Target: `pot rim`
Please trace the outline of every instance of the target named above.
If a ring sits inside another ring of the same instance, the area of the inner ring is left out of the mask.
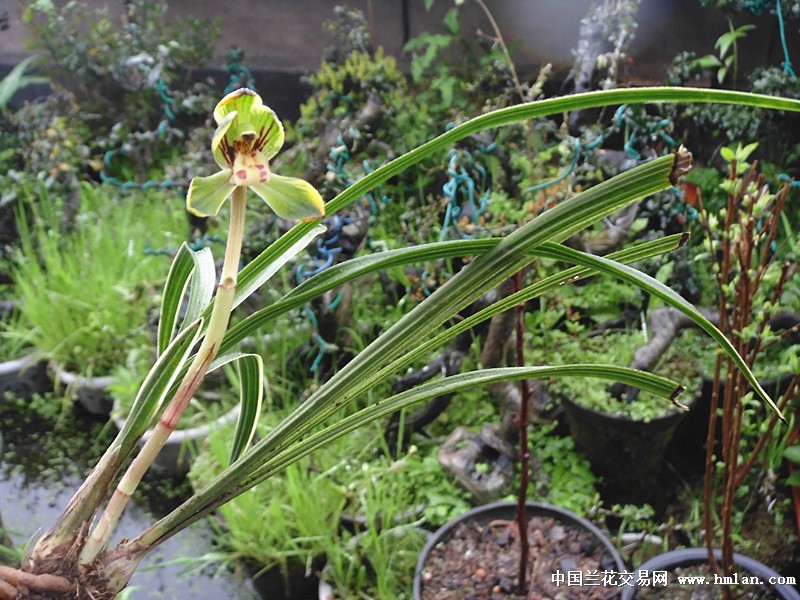
[[[423,568],[432,549],[451,533],[455,526],[460,523],[493,511],[506,510],[516,511],[517,504],[513,502],[497,502],[478,506],[452,519],[435,531],[430,537],[420,554],[415,571],[413,583],[413,600],[421,600],[421,585]],[[554,517],[564,523],[570,523],[581,527],[593,535],[604,547],[608,553],[613,559],[619,572],[626,570],[621,556],[607,535],[595,525],[586,519],[559,506],[527,500],[526,505],[526,516],[542,515]]]
[[[108,387],[115,382],[115,378],[111,375],[88,377],[74,373],[68,370],[60,364],[52,360],[48,362],[48,366],[53,372],[59,381],[68,387],[85,387],[95,389],[103,389]]]
[[[648,420],[634,419],[621,415],[612,414],[585,406],[573,399],[567,396],[560,397],[560,401],[567,411],[573,410],[598,417],[599,418],[620,423],[631,423],[644,426],[652,425],[658,425],[674,421],[679,422],[694,409],[698,402],[699,397],[698,393],[688,397],[684,403],[689,409],[688,411],[682,410],[674,410],[663,415],[652,418]]]
[[[645,562],[635,570],[637,582],[641,572],[660,570],[708,562],[708,552],[706,548],[684,548],[669,551],[655,556]],[[734,564],[738,567],[745,569],[766,582],[769,577],[782,577],[774,569],[748,556],[738,553],[734,553]],[[800,594],[794,586],[787,584],[769,584],[771,590],[778,594],[782,600],[800,600]],[[626,587],[622,595],[622,600],[633,600],[636,594],[637,587]],[[717,549],[713,551],[717,559],[721,559],[721,550]]]
[[[17,358],[0,362],[0,376],[8,375],[19,372],[34,366],[41,361],[32,351]]]

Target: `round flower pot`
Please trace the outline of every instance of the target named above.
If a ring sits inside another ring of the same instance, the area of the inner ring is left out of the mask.
[[[682,589],[686,591],[689,586],[685,584],[680,586],[674,578],[673,571],[689,567],[706,565],[708,561],[708,551],[704,548],[691,548],[671,551],[654,557],[644,563],[636,570],[635,579],[636,586],[625,586],[621,600],[633,600],[637,598],[675,598],[675,594]],[[794,585],[786,583],[786,579],[770,568],[751,558],[740,554],[734,554],[735,573],[731,576],[739,581],[727,582],[724,584],[737,583],[741,585],[743,595],[737,597],[746,600],[748,590],[757,591],[760,595],[754,597],[788,600],[800,600],[800,595]],[[653,573],[668,572],[666,585],[653,586]],[[708,589],[713,583],[694,587],[700,589]],[[755,577],[764,585],[758,586],[752,582]],[[721,560],[721,551],[715,550],[716,559]],[[713,574],[705,576],[713,579]]]
[[[586,407],[568,398],[563,398],[562,402],[576,449],[585,454],[591,464],[592,470],[603,479],[604,497],[611,502],[626,504],[658,503],[662,500],[657,496],[664,486],[658,484],[660,472],[664,462],[664,455],[676,429],[687,413],[675,411],[646,421],[636,420],[609,414]]]
[[[519,558],[519,543],[515,531],[516,503],[501,502],[477,507],[444,525],[432,535],[422,552],[418,561],[413,582],[413,600],[445,600],[473,597],[502,598],[514,591]],[[528,501],[526,514],[529,524],[530,557],[528,579],[531,591],[553,598],[559,593],[572,598],[566,580],[567,572],[611,571],[622,572],[625,568],[622,559],[607,536],[589,521],[559,507]],[[590,591],[580,598],[617,598],[617,589],[597,584],[582,589]],[[531,574],[531,565],[537,570]],[[563,574],[564,580],[556,579]]]
[[[52,389],[52,385],[47,373],[46,364],[30,355],[0,363],[0,400],[7,393],[22,397],[28,397],[36,393],[43,393]]]
[[[236,404],[231,410],[214,420],[199,426],[185,429],[178,429],[174,430],[157,456],[153,464],[180,475],[184,475],[189,471],[194,454],[196,445],[203,442],[216,427],[237,422],[241,408],[240,404]],[[119,407],[115,402],[112,413],[112,419],[119,429],[123,427],[125,420]],[[152,435],[152,430],[148,430],[143,435],[139,445],[143,445]]]
[[[49,367],[57,383],[63,384],[69,391],[73,391],[79,404],[92,415],[107,416],[111,413],[113,402],[108,392],[108,388],[114,381],[113,376],[86,377],[75,374],[55,363],[51,362]]]
[[[329,600],[320,594],[321,586],[320,574],[325,564],[325,558],[315,558],[309,568],[304,564],[296,560],[289,560],[285,569],[278,567],[264,569],[249,561],[244,562],[245,569],[258,596],[265,600]],[[323,585],[322,590],[326,589]]]

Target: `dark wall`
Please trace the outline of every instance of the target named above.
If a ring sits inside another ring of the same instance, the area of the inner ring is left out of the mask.
[[[219,69],[224,65],[229,47],[235,43],[246,51],[246,65],[260,74],[290,73],[292,78],[272,77],[268,83],[271,95],[293,95],[304,88],[296,81],[298,73],[316,70],[327,40],[321,24],[332,17],[333,9],[340,2],[325,0],[170,0],[169,18],[178,20],[188,15],[223,18],[223,30],[210,69]],[[714,51],[714,41],[729,28],[725,17],[720,11],[702,8],[698,0],[643,0],[638,17],[639,27],[631,51],[632,59],[631,72],[639,82],[659,82],[668,63],[680,50],[693,50],[702,54]],[[515,47],[515,61],[521,74],[533,76],[541,64],[549,62],[558,68],[568,69],[578,37],[580,22],[592,0],[486,0],[507,42]],[[453,5],[452,0],[436,0],[430,13],[424,9],[424,0],[350,0],[347,4],[361,9],[367,16],[374,44],[399,57],[401,66],[408,66],[401,49],[407,38],[439,28],[444,14]],[[742,68],[757,64],[781,64],[782,58],[776,17],[766,15],[758,18],[746,13],[735,18],[735,24],[752,21],[757,27],[741,44]],[[27,54],[27,33],[21,19],[21,3],[14,0],[0,0],[0,13],[8,11],[10,28],[0,33],[0,75]],[[467,0],[462,7],[462,31],[491,33],[491,26],[477,4]],[[788,42],[800,67],[798,21],[787,21]],[[86,0],[91,5],[107,7],[111,15],[119,15],[123,6],[123,0]]]

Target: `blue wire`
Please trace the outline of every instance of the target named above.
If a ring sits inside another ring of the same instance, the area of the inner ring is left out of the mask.
[[[581,150],[581,141],[577,138],[573,138],[574,142],[574,146],[573,155],[569,166],[563,173],[552,179],[535,185],[525,190],[526,194],[542,190],[565,179],[573,173],[576,167]]]
[[[776,0],[776,11],[778,18],[781,42],[784,55],[784,61],[782,65],[785,73],[789,75],[793,79],[797,78],[792,68],[791,61],[790,61],[788,48],[786,40],[785,31],[781,8],[781,0]]]
[[[340,303],[344,295],[342,290],[340,289],[337,294],[334,298],[329,304],[326,309],[326,312],[333,312]]]

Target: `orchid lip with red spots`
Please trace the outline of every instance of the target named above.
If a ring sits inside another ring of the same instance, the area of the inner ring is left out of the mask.
[[[324,204],[320,195],[311,185],[300,179],[280,176],[271,172],[269,162],[283,146],[284,140],[283,126],[273,111],[262,103],[260,96],[250,89],[242,88],[227,95],[219,102],[214,111],[214,118],[217,124],[211,146],[215,161],[221,170],[216,174],[206,177],[196,177],[192,180],[187,197],[187,210],[198,216],[215,216],[236,186],[248,187],[262,198],[279,217],[294,220],[320,220],[325,214]]]

